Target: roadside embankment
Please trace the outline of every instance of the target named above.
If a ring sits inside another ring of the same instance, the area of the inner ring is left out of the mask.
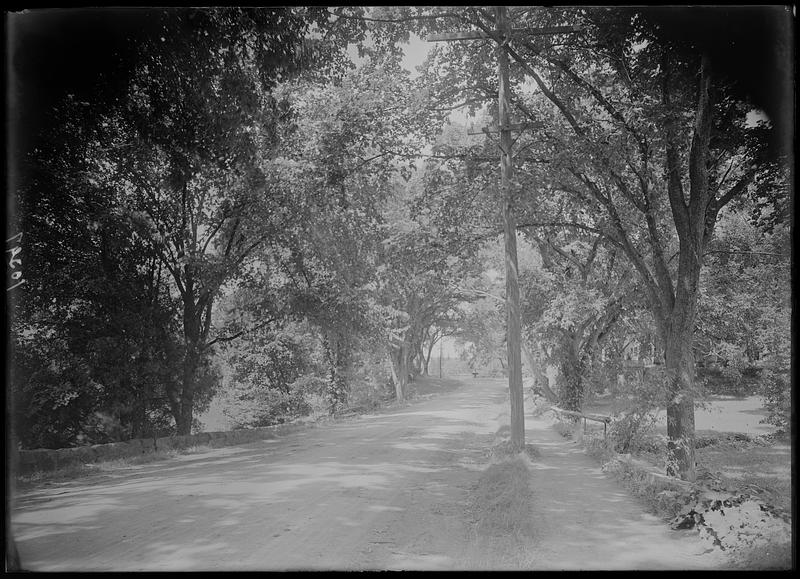
[[[627,454],[617,454],[601,433],[583,434],[581,427],[564,426],[554,414],[551,423],[554,429],[566,438],[572,438],[602,465],[602,471],[612,476],[674,530],[694,530],[708,547],[726,554],[728,559],[722,568],[752,570],[781,570],[791,568],[791,515],[767,502],[764,490],[757,486],[742,483],[734,485],[701,468],[694,483],[661,474],[661,469],[650,461]],[[729,433],[729,438],[750,439],[737,433]],[[709,440],[700,438],[705,445],[725,439],[717,438]]]
[[[174,450],[178,451],[198,446],[221,447],[247,443],[281,436],[314,425],[306,422],[296,422],[266,427],[234,430],[227,432],[206,432],[190,435],[143,439],[135,439],[128,441],[60,449],[17,450],[16,464],[12,466],[16,474],[24,476],[37,472],[47,472],[70,467],[118,459],[126,459],[153,453]]]
[[[38,472],[45,473],[107,461],[140,457],[145,455],[173,451],[181,451],[199,446],[218,447],[238,445],[276,437],[317,425],[318,420],[306,418],[294,422],[265,427],[224,431],[204,432],[191,435],[141,439],[134,439],[129,441],[59,449],[18,450],[11,466],[12,471],[18,476],[27,476]],[[411,388],[410,401],[419,401],[455,390],[464,384],[459,379],[446,379],[424,378],[415,382]],[[345,419],[361,414],[377,410],[377,408],[351,407],[340,410],[332,417],[325,416],[321,421]]]

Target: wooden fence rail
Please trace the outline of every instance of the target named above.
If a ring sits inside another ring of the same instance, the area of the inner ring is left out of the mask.
[[[552,405],[551,409],[560,415],[572,416],[583,420],[584,428],[584,433],[586,433],[586,426],[588,421],[602,422],[604,429],[604,439],[607,435],[607,426],[612,422],[612,418],[609,416],[594,414],[585,414],[580,412],[567,410]]]

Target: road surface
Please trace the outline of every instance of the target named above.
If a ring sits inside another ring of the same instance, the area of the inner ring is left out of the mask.
[[[483,539],[475,534],[469,506],[479,476],[488,463],[486,451],[508,417],[506,385],[502,380],[470,379],[459,389],[379,414],[328,424],[249,445],[208,450],[144,465],[131,466],[86,479],[46,485],[18,493],[13,504],[12,525],[23,568],[32,571],[207,571],[278,570],[527,568],[532,569],[668,569],[713,568],[719,563],[713,554],[703,554],[695,533],[670,531],[664,523],[649,515],[570,441],[560,437],[544,422],[527,416],[527,440],[541,451],[531,468],[536,532],[529,545],[515,546],[522,553],[509,553],[502,538]]]

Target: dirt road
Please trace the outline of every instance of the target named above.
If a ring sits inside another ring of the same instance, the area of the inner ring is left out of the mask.
[[[348,569],[464,569],[518,566],[540,569],[712,568],[718,563],[712,556],[699,554],[700,546],[693,534],[677,534],[649,515],[569,441],[561,438],[545,424],[528,416],[528,440],[542,451],[531,469],[538,531],[522,557],[509,557],[492,549],[503,540],[476,541],[468,507],[472,490],[488,460],[485,451],[508,415],[504,381],[469,379],[457,390],[384,413],[318,427],[245,446],[216,449],[112,472],[92,479],[53,484],[17,494],[11,519],[23,568],[35,571],[90,571]]]

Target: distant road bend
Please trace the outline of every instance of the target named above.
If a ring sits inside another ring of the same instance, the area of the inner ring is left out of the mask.
[[[311,569],[476,569],[520,567],[532,569],[666,569],[713,568],[716,562],[710,554],[703,554],[694,534],[675,532],[646,512],[572,443],[558,436],[546,422],[527,416],[527,439],[542,452],[531,468],[537,533],[522,557],[511,557],[492,548],[499,540],[475,542],[468,510],[471,492],[488,460],[485,451],[508,416],[505,381],[469,378],[457,390],[382,413],[326,425],[243,446],[221,448],[110,472],[96,477],[44,486],[18,494],[13,504],[12,527],[24,569],[34,571],[211,571]]]

